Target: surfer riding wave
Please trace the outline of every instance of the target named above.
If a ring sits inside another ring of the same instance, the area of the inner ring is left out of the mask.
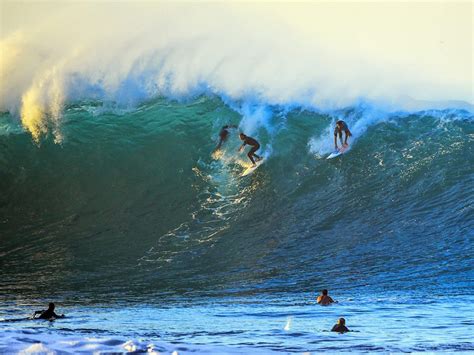
[[[252,147],[247,154],[247,155],[251,161],[254,167],[256,166],[256,161],[258,161],[262,159],[262,157],[261,157],[255,153],[259,148],[260,150],[260,145],[258,141],[255,139],[251,137],[247,136],[243,133],[240,133],[240,138],[243,142],[239,149],[239,153],[243,150],[245,145],[249,145],[252,146]],[[255,161],[254,157],[258,159]]]

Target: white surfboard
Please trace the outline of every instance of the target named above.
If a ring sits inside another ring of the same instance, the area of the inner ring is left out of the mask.
[[[264,163],[265,159],[262,159],[256,162],[256,166],[251,166],[249,167],[245,170],[244,171],[241,176],[243,177],[248,175],[254,172],[258,167]]]
[[[347,145],[346,145],[336,150],[329,155],[326,159],[331,159],[339,156],[343,154],[349,150],[349,146]]]

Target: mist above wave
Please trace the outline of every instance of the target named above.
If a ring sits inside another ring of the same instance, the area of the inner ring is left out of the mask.
[[[470,33],[469,4],[350,4],[346,3],[285,5],[215,4],[113,4],[24,4],[3,3],[4,14],[0,45],[2,54],[0,70],[0,109],[21,116],[22,124],[36,139],[52,128],[59,140],[63,108],[66,103],[90,99],[116,103],[125,107],[132,107],[145,100],[159,96],[177,98],[206,93],[216,94],[232,100],[248,100],[277,105],[296,105],[332,109],[348,106],[363,100],[371,100],[387,107],[414,109],[453,107],[472,108],[472,44],[464,38]]]

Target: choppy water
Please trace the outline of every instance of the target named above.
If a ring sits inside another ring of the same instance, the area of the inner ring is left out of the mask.
[[[4,114],[0,117],[0,257],[2,280],[0,284],[1,319],[22,318],[52,300],[68,318],[51,323],[36,321],[0,322],[0,351],[133,351],[223,352],[286,351],[473,351],[473,272],[474,135],[473,114],[458,110],[386,113],[366,105],[328,112],[228,101],[206,96],[187,101],[153,100],[135,109],[125,110],[88,102],[67,106],[60,122],[37,142],[21,128],[15,116]],[[241,179],[245,155],[237,155],[238,135],[232,135],[220,160],[210,157],[221,125],[233,123],[259,140],[268,160],[254,174]],[[332,128],[337,118],[344,118],[355,135],[350,153],[329,161],[325,159],[332,147]],[[315,293],[327,287],[340,304],[324,308],[314,304]],[[358,332],[341,335],[327,332],[341,315],[346,318],[348,327]]]
[[[213,299],[205,298],[137,305],[123,304],[79,305],[75,302],[60,308],[72,317],[55,322],[33,321],[2,322],[2,339],[0,351],[61,351],[70,352],[87,351],[116,352],[137,351],[141,352],[152,351],[168,353],[175,351],[179,353],[214,353],[323,352],[441,352],[472,352],[474,348],[472,340],[472,297],[421,297],[405,296],[376,298],[369,294],[357,294],[358,300],[341,296],[337,305],[326,307],[317,306],[311,300],[312,295],[304,293],[297,296],[277,295],[280,297],[260,296]],[[352,332],[344,334],[327,332],[341,315],[345,316]],[[2,307],[2,314],[15,315],[28,311],[28,307],[9,304],[8,310]]]

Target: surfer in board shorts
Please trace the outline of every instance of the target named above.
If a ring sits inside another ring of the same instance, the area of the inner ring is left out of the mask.
[[[253,147],[250,150],[247,154],[253,165],[254,166],[256,166],[256,161],[255,163],[254,157],[256,157],[258,161],[262,159],[261,157],[254,153],[260,148],[260,145],[258,141],[253,138],[250,137],[245,135],[244,133],[240,133],[239,137],[243,142],[244,143],[240,146],[239,151],[240,152],[243,150],[245,145],[249,145]]]
[[[352,135],[347,125],[344,121],[340,120],[338,120],[335,127],[334,132],[334,137],[335,149],[338,150],[337,139],[338,134],[339,136],[340,141],[341,145],[341,148],[349,146],[348,145],[347,140]],[[342,134],[343,130],[345,134],[345,139],[343,144]]]

